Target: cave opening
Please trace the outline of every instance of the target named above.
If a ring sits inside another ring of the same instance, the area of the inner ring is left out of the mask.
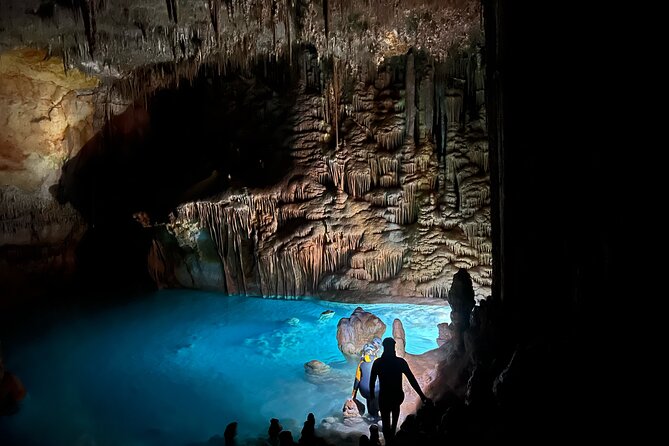
[[[143,380],[166,371],[165,364],[201,349],[181,380],[177,405],[209,386],[236,390],[219,372],[236,353],[215,356],[219,343],[235,339],[252,350],[264,342],[243,332],[256,324],[253,311],[277,318],[262,324],[286,346],[299,337],[300,325],[320,346],[334,343],[332,312],[314,310],[313,305],[382,305],[388,335],[406,342],[412,365],[429,363],[419,379],[437,399],[438,422],[424,410],[415,415],[441,441],[544,439],[547,432],[566,438],[584,428],[599,395],[587,392],[598,378],[590,367],[602,344],[585,337],[595,331],[583,313],[608,292],[611,249],[606,191],[608,163],[600,151],[602,127],[580,137],[575,102],[590,95],[569,67],[589,67],[578,30],[547,26],[555,6],[526,8],[545,16],[527,21],[519,2],[411,0],[283,2],[261,0],[220,2],[68,2],[7,0],[0,3],[0,320],[2,389],[0,439],[29,445],[34,426],[15,427],[36,413],[39,392],[52,390],[35,376],[46,355],[64,377],[62,389],[73,389],[68,424],[79,443],[100,443],[107,421],[92,414],[112,411],[98,397],[101,388],[145,353],[156,361],[136,373]],[[240,333],[194,339],[188,316],[215,332],[234,318],[236,309],[207,307],[206,302],[313,306],[302,318],[276,310],[237,309],[252,320]],[[137,429],[144,444],[164,444],[165,427],[190,419],[196,426],[199,410],[215,414],[220,401],[204,403],[160,429],[143,422]],[[20,391],[5,392],[11,372],[25,375],[28,394],[12,417],[4,417],[6,394],[19,401]],[[427,352],[409,349],[414,314],[429,319],[425,346],[439,345]],[[132,342],[141,342],[143,322],[161,325],[154,335],[167,351],[134,350]],[[131,403],[143,390],[129,374],[117,403]],[[197,317],[187,289],[210,290]],[[303,381],[307,371],[328,369],[296,362],[289,373]],[[145,306],[174,294],[182,296],[149,311]],[[40,444],[65,438],[55,426]],[[70,378],[78,374],[90,389],[80,392]],[[301,423],[288,417],[284,426],[296,433]],[[221,427],[187,436],[203,440]],[[111,357],[111,374],[95,374]],[[93,327],[92,323],[107,316],[115,323]],[[329,328],[326,335],[313,330],[322,321]],[[420,408],[415,394],[410,393],[411,410]],[[147,391],[160,401],[164,388]],[[560,35],[560,44],[550,47],[551,34]],[[149,403],[145,422],[158,404]],[[72,331],[62,324],[73,316]],[[173,328],[178,336],[161,335]]]
[[[274,184],[287,173],[292,163],[286,143],[291,123],[295,84],[285,63],[266,60],[247,70],[225,68],[218,64],[202,65],[191,78],[180,78],[177,73],[170,84],[145,93],[142,98],[132,101],[125,110],[108,118],[103,128],[72,158],[65,162],[59,182],[50,189],[60,203],[71,203],[86,219],[89,226],[76,251],[84,289],[99,282],[131,289],[151,289],[152,283],[148,271],[147,260],[152,238],[151,224],[165,224],[176,207],[183,203],[222,193],[231,188],[260,188]],[[123,101],[128,82],[121,81],[109,88],[108,97]],[[149,71],[163,71],[165,67],[150,67]]]

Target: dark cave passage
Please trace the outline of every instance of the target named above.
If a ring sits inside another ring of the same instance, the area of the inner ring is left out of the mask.
[[[294,85],[286,74],[282,64],[275,64],[268,72],[267,67],[259,66],[250,73],[238,71],[220,74],[220,66],[202,66],[193,79],[179,81],[177,88],[162,88],[150,94],[145,104],[140,100],[129,106],[126,111],[109,119],[102,131],[84,146],[79,154],[65,163],[59,185],[51,189],[60,203],[70,202],[85,218],[90,226],[77,252],[82,274],[88,283],[133,284],[150,286],[146,261],[152,237],[149,225],[166,222],[170,213],[181,203],[221,193],[230,187],[262,187],[271,185],[283,177],[292,164],[285,143],[292,130],[291,111],[295,95],[290,95]]]

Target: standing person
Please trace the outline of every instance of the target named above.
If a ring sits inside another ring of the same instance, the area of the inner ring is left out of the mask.
[[[396,341],[389,337],[383,340],[384,351],[380,358],[373,362],[371,371],[370,384],[370,392],[371,398],[375,398],[375,384],[378,376],[380,388],[378,406],[381,412],[382,428],[386,443],[391,442],[394,437],[400,413],[400,406],[404,399],[404,394],[402,386],[402,373],[406,376],[409,382],[420,397],[423,403],[427,403],[429,399],[423,393],[416,379],[405,360],[396,356],[395,349]]]
[[[366,344],[363,348],[360,361],[356,370],[356,372],[351,399],[355,400],[358,390],[367,402],[367,412],[374,421],[378,421],[379,417],[378,396],[379,388],[375,389],[377,393],[376,397],[371,397],[370,388],[370,381],[372,365],[376,358],[376,354],[377,350],[374,345]]]

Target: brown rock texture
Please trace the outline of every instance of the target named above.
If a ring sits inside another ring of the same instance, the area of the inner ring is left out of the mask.
[[[338,346],[344,355],[358,358],[362,349],[365,344],[370,342],[376,337],[382,337],[386,329],[386,325],[376,316],[371,313],[364,311],[361,307],[357,307],[349,318],[342,318],[339,322],[337,328],[337,336]]]
[[[63,164],[71,157],[75,156],[88,139],[96,133],[94,92],[99,82],[75,70],[65,73],[61,59],[48,57],[47,52],[27,49],[0,53],[0,281],[5,295],[30,294],[37,285],[74,272],[74,249],[85,228],[84,219],[69,205],[61,205],[52,197],[49,188],[58,182]]]
[[[57,182],[63,162],[77,157],[63,186],[66,190],[78,177],[77,166],[87,164],[76,152],[98,131],[101,110],[106,120],[120,114],[110,130],[120,139],[142,138],[142,129],[151,118],[141,107],[153,93],[193,80],[201,67],[213,67],[221,75],[237,71],[242,84],[260,85],[259,65],[297,80],[287,93],[291,104],[278,104],[279,91],[264,86],[269,97],[256,113],[280,114],[286,119],[281,135],[291,166],[275,184],[259,187],[245,185],[230,177],[218,194],[211,187],[222,182],[217,170],[180,195],[171,221],[144,219],[143,227],[158,223],[148,258],[149,274],[160,287],[188,287],[218,290],[233,294],[273,296],[316,296],[357,300],[402,297],[446,297],[454,273],[464,267],[472,277],[477,299],[490,294],[492,255],[490,236],[489,176],[479,4],[473,1],[404,0],[354,3],[346,0],[279,2],[260,0],[221,2],[181,2],[108,0],[104,2],[9,1],[0,3],[0,51],[21,43],[45,50],[6,51],[0,54],[0,105],[0,163],[3,236],[8,245],[29,247],[58,265],[73,257],[73,248],[55,247],[59,240],[77,241],[71,227],[83,228],[73,209],[54,203],[47,190]],[[3,263],[20,255],[36,261],[36,253],[23,248],[2,256]],[[103,84],[80,73],[79,69],[96,75]],[[81,197],[86,192],[78,190],[67,197]],[[209,198],[195,200],[206,189]]]
[[[313,55],[306,51],[301,62],[303,70],[291,111],[292,132],[286,144],[293,164],[288,173],[274,186],[261,188],[234,187],[218,196],[181,205],[166,230],[173,235],[172,245],[192,245],[192,239],[183,235],[192,230],[206,232],[216,248],[224,273],[200,279],[177,280],[183,287],[204,281],[232,294],[260,294],[265,296],[340,296],[349,294],[363,300],[367,295],[446,297],[454,274],[462,267],[469,271],[477,298],[490,295],[492,253],[490,240],[489,174],[481,59],[476,49],[441,64],[423,53],[410,52],[378,67],[366,67],[356,74],[342,67],[341,82],[334,82],[320,94],[309,86],[313,79],[327,76],[314,61]],[[333,94],[334,84],[342,84],[342,94]]]
[[[104,77],[119,77],[147,64],[172,63],[216,57],[242,65],[261,55],[292,58],[299,43],[309,42],[323,56],[334,56],[354,60],[368,60],[370,53],[374,61],[406,53],[410,47],[423,49],[443,59],[451,47],[463,44],[480,26],[480,3],[472,0],[382,0],[355,2],[348,0],[297,0],[293,1],[255,0],[208,1],[118,0],[67,2],[49,0],[5,0],[0,5],[0,50],[20,45],[43,47],[63,58],[66,67],[77,67]]]

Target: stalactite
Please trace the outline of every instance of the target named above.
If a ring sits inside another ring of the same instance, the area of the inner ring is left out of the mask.
[[[331,234],[326,234],[324,229],[312,232],[309,237],[294,241],[269,253],[263,254],[259,259],[260,276],[262,283],[261,288],[263,295],[269,296],[280,295],[289,295],[298,296],[315,293],[323,275],[341,269],[347,265],[351,253],[357,249],[360,243],[361,235],[338,232]]]
[[[379,186],[386,188],[391,187],[397,186],[398,184],[397,176],[395,175],[385,174],[379,177]]]
[[[432,139],[434,122],[434,105],[435,97],[434,76],[434,72],[431,66],[429,66],[421,84],[421,96],[420,100],[422,105],[424,120],[421,124],[425,127],[425,134],[423,136]]]
[[[488,173],[489,171],[489,152],[486,150],[477,150],[477,148],[473,148],[470,152],[470,156],[472,161],[480,167],[483,172]]]
[[[457,172],[454,172],[453,179],[453,185],[455,197],[455,205],[454,205],[456,212],[460,211],[461,205],[461,198],[459,185]]]
[[[231,294],[247,294],[249,290],[245,263],[249,257],[249,253],[244,251],[246,245],[252,250],[256,249],[252,237],[254,230],[252,223],[252,213],[248,206],[241,203],[209,202],[196,202],[183,205],[177,210],[181,218],[199,221],[209,231],[216,246],[223,264],[227,292]]]
[[[83,21],[85,33],[88,43],[89,54],[92,59],[96,48],[96,36],[97,32],[95,0],[78,0]]]
[[[54,200],[44,199],[23,193],[13,187],[1,187],[0,192],[0,246],[5,242],[9,244],[26,243],[37,243],[50,236],[50,232],[54,228],[58,231],[61,227],[66,228],[74,226],[84,227],[85,223],[80,214],[70,205],[60,205]],[[6,241],[1,238],[7,237]]]
[[[329,1],[327,0],[322,0],[323,19],[324,21],[324,31],[326,44],[329,48]]]
[[[169,20],[173,21],[175,24],[178,23],[177,6],[177,0],[166,0],[166,4],[168,13],[168,16]],[[211,10],[211,0],[209,0],[209,6]]]
[[[483,65],[482,55],[477,52],[475,56],[476,63],[475,63],[474,86],[476,97],[476,106],[481,107],[485,102],[485,69]]]
[[[459,124],[461,121],[461,117],[463,106],[463,98],[461,92],[458,90],[449,89],[446,98],[446,115],[448,124]]]
[[[286,204],[281,206],[278,216],[278,223],[280,227],[287,222],[299,218],[304,218],[306,215],[306,210],[302,204]]]
[[[327,96],[326,101],[327,105],[326,110],[326,120],[331,123],[335,131],[335,143],[338,148],[340,139],[339,136],[339,130],[341,114],[342,109],[341,104],[344,86],[346,82],[346,69],[344,62],[338,58],[333,58],[332,63],[332,72],[326,88]]]
[[[359,252],[351,256],[350,267],[356,270],[365,270],[368,280],[377,281],[383,281],[389,279],[398,275],[402,267],[403,261],[403,253],[401,252],[383,249],[376,251]]]
[[[431,162],[431,154],[426,153],[422,153],[414,156],[415,165],[417,172],[424,172],[428,170]]]
[[[290,65],[292,65],[293,59],[292,51],[293,43],[293,37],[291,29],[293,21],[293,9],[291,4],[291,0],[285,0],[285,10],[286,10],[284,23],[289,53],[289,57]]]
[[[466,243],[461,240],[457,239],[446,239],[446,244],[447,248],[451,251],[457,256],[465,256],[476,257],[478,253],[474,248],[470,246]]]
[[[368,161],[370,168],[370,175],[373,185],[379,185],[383,187],[392,187],[399,184],[399,163],[397,159],[394,155],[370,155]]]
[[[217,42],[220,37],[219,19],[220,1],[218,0],[207,0],[207,1],[211,23],[217,40]],[[170,3],[174,2],[174,0],[166,0]]]
[[[405,92],[406,114],[406,126],[405,128],[406,136],[413,140],[415,128],[416,98],[416,76],[413,50],[408,53],[406,60],[406,79]]]
[[[162,244],[156,240],[152,240],[152,245],[149,251],[148,260],[148,266],[149,274],[154,282],[156,283],[159,289],[169,286],[169,275],[168,268],[170,265],[165,249]]]
[[[461,227],[467,238],[470,242],[476,238],[488,239],[491,235],[491,226],[489,221],[473,220],[462,222],[459,226]]]
[[[449,287],[447,283],[437,282],[432,282],[428,284],[422,284],[418,288],[421,295],[425,297],[445,299],[448,295]]]
[[[345,155],[337,154],[334,159],[327,157],[325,160],[328,166],[330,177],[335,185],[338,189],[343,191],[345,183],[346,177],[346,160]]]
[[[385,133],[378,132],[376,135],[377,140],[383,149],[390,151],[394,151],[403,145],[404,141],[404,134],[403,130],[399,129],[395,129]]]
[[[367,165],[362,165],[356,164],[349,168],[348,168],[345,176],[346,180],[346,191],[354,198],[362,197],[365,193],[371,189],[371,168]]]
[[[478,253],[477,257],[480,257],[480,253],[492,253],[492,245],[491,241],[489,237],[473,236],[469,238],[469,242],[472,246]]]

